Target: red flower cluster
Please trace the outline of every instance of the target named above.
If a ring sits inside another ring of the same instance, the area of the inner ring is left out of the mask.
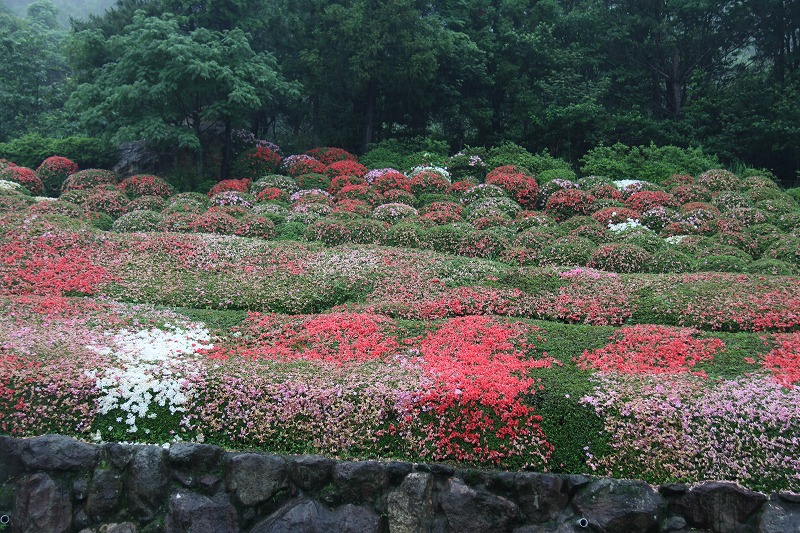
[[[38,195],[44,192],[44,185],[42,181],[38,176],[34,170],[26,167],[13,166],[0,171],[0,180],[12,181],[26,187],[33,195]]]
[[[577,215],[588,215],[592,213],[595,199],[592,195],[585,191],[577,189],[562,189],[552,194],[548,199],[545,207],[547,212],[558,221],[563,221]]]
[[[769,353],[765,355],[763,362],[763,366],[771,371],[775,379],[781,384],[787,387],[792,387],[795,383],[800,382],[800,332],[796,332],[789,334],[783,334],[775,335],[776,345]]]
[[[326,174],[333,179],[333,178],[349,176],[355,176],[361,178],[367,173],[368,169],[363,165],[354,160],[342,160],[331,163],[326,170]]]
[[[155,196],[163,198],[168,198],[176,193],[174,188],[161,178],[157,176],[144,174],[129,176],[117,185],[117,189],[131,198],[137,198],[143,196]]]
[[[262,177],[275,171],[281,163],[281,158],[279,153],[267,147],[257,147],[240,155],[233,163],[231,169],[231,175],[236,178],[241,179],[247,179],[254,181]]]
[[[306,154],[314,158],[327,165],[330,165],[338,161],[357,161],[357,157],[343,149],[334,147],[319,147],[306,151]]]
[[[248,192],[252,181],[249,179],[227,179],[219,182],[210,189],[207,194],[209,198],[221,192],[229,191]]]
[[[485,183],[499,186],[510,193],[512,198],[524,208],[528,209],[532,209],[536,207],[538,201],[539,191],[539,187],[534,178],[522,173],[497,173],[493,171],[486,178]]]
[[[53,156],[44,160],[37,169],[37,174],[42,181],[46,190],[49,194],[56,195],[61,191],[61,186],[68,176],[78,171],[79,169],[78,165],[70,159],[59,156]]]
[[[688,372],[700,362],[712,360],[715,353],[724,348],[724,343],[718,339],[696,339],[697,330],[686,328],[677,328],[654,325],[636,325],[623,328],[610,337],[614,342],[600,349],[592,351],[584,351],[581,357],[577,359],[578,366],[583,369],[591,368],[606,372],[614,371],[625,373],[667,374],[679,374]]]
[[[677,207],[679,203],[675,196],[669,193],[658,191],[640,191],[632,194],[625,202],[630,208],[640,212],[659,206],[668,207]]]

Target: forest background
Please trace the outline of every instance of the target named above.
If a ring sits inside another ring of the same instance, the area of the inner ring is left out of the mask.
[[[769,168],[785,187],[796,184],[800,167],[800,2],[785,0],[433,0],[120,0],[113,4],[99,0],[5,0],[0,7],[0,156],[46,152],[57,140],[85,151],[84,163],[108,164],[118,143],[145,139],[164,154],[176,147],[189,153],[194,181],[227,177],[238,129],[279,144],[287,154],[318,146],[339,146],[361,155],[370,148],[402,145],[405,149],[453,152],[512,143],[536,154],[545,150],[577,167],[584,153],[599,146],[673,146],[698,149],[730,167]]]

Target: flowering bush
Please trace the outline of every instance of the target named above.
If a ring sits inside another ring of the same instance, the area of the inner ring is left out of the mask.
[[[539,257],[540,264],[551,265],[574,266],[586,266],[593,252],[597,246],[594,242],[588,239],[579,237],[570,236],[560,238],[551,244],[542,248]]]
[[[283,190],[289,195],[297,192],[300,188],[296,179],[288,176],[279,175],[275,174],[271,174],[263,177],[252,183],[250,189],[250,193],[257,196],[264,188],[277,188]]]
[[[738,208],[733,208],[726,212],[726,216],[740,223],[746,227],[765,223],[768,219],[767,215],[759,209],[744,207],[736,207]]]
[[[408,205],[400,203],[391,203],[387,204],[383,204],[375,208],[372,213],[373,218],[394,224],[395,223],[406,218],[419,216],[417,210]]]
[[[591,214],[593,210],[595,198],[587,192],[575,189],[565,189],[553,193],[548,199],[545,207],[546,211],[558,221],[562,221],[576,215],[587,215]]]
[[[281,167],[289,176],[296,177],[301,175],[314,173],[325,174],[327,167],[324,163],[310,156],[303,154],[291,155],[283,160]]]
[[[353,177],[364,178],[368,170],[365,166],[354,160],[340,160],[330,163],[325,173],[333,180],[342,177]]]
[[[504,250],[509,246],[511,239],[506,235],[496,230],[501,228],[493,228],[485,230],[474,230],[466,233],[462,242],[462,246],[458,250],[458,254],[469,257],[477,257],[489,259],[493,259],[499,257]]]
[[[678,212],[672,209],[660,207],[644,211],[639,218],[640,223],[654,231],[662,231],[669,223],[677,222],[679,216]]]
[[[796,266],[800,265],[800,237],[796,237],[792,236],[783,238],[764,253],[764,257],[780,260]]]
[[[486,197],[473,202],[463,211],[468,220],[472,221],[478,218],[489,216],[503,216],[512,219],[521,211],[520,205],[510,198],[506,197]]]
[[[79,171],[78,164],[67,158],[59,156],[52,156],[45,159],[36,170],[37,175],[41,179],[46,193],[51,196],[56,196],[61,192],[61,188],[63,183],[69,175]]]
[[[578,184],[572,181],[566,179],[556,178],[546,182],[541,186],[540,193],[540,204],[545,205],[550,196],[559,191],[564,190],[579,189]]]
[[[81,206],[87,211],[94,211],[107,214],[113,218],[116,218],[128,212],[128,206],[130,202],[127,196],[118,191],[114,190],[97,189],[86,198]]]
[[[90,190],[102,185],[111,185],[116,186],[118,179],[117,175],[113,172],[107,170],[95,169],[85,169],[72,174],[66,178],[62,185],[62,192],[74,190]]]
[[[408,205],[413,205],[416,203],[416,199],[414,195],[406,190],[398,189],[389,189],[382,193],[384,200],[390,203],[404,203]]]
[[[281,164],[281,158],[278,152],[266,146],[258,146],[243,153],[236,157],[231,165],[230,174],[234,179],[255,181],[264,176],[275,172]]]
[[[774,335],[775,347],[768,353],[764,356],[763,363],[764,368],[770,371],[776,381],[782,385],[790,388],[800,381],[800,332]]]
[[[112,226],[112,231],[119,233],[142,232],[151,232],[159,230],[164,219],[164,215],[153,211],[137,210],[122,215],[116,220]]]
[[[60,200],[55,200],[51,201],[44,201],[35,203],[28,207],[28,211],[31,213],[44,215],[51,214],[63,216],[71,218],[80,219],[85,213],[84,209],[78,205],[73,203]]]
[[[275,187],[265,187],[259,191],[255,198],[256,202],[261,202],[276,201],[283,202],[288,201],[289,196],[286,191]]]
[[[624,202],[632,209],[640,212],[660,206],[665,207],[677,207],[681,204],[674,195],[661,191],[639,191],[629,196]]]
[[[430,204],[421,210],[422,215],[420,219],[440,225],[448,224],[462,220],[462,214],[463,210],[461,206],[453,202],[435,202]]]
[[[34,195],[41,195],[45,190],[45,186],[34,170],[25,167],[13,166],[0,171],[0,180],[11,181],[19,184],[26,188]]]
[[[754,204],[749,198],[740,192],[736,191],[724,191],[719,193],[711,199],[711,204],[723,211],[739,208],[751,208]]]
[[[650,252],[636,245],[625,243],[613,243],[598,247],[593,253],[588,263],[590,267],[613,272],[646,272],[651,266],[653,256]]]
[[[258,238],[267,240],[275,237],[276,233],[275,224],[270,218],[263,216],[252,215],[246,216],[240,221],[238,226],[235,230],[235,234],[243,237]]]
[[[515,218],[514,221],[519,230],[523,230],[536,227],[551,227],[557,225],[556,220],[545,213],[536,211],[523,210],[518,213]]]
[[[741,188],[741,180],[730,171],[719,169],[712,169],[701,174],[695,179],[696,184],[703,186],[710,190],[715,192],[726,191],[735,191]]]
[[[213,233],[231,235],[235,234],[240,225],[239,221],[230,215],[221,212],[207,211],[207,212],[191,217],[188,226],[188,231],[199,233]]]
[[[623,207],[608,207],[595,212],[590,216],[604,226],[607,227],[612,224],[626,223],[629,220],[639,220],[642,216],[640,211]]]
[[[117,189],[126,194],[129,198],[133,199],[146,195],[167,198],[175,194],[174,188],[165,181],[157,176],[140,174],[128,177],[117,184]]]
[[[249,209],[254,206],[256,199],[248,193],[234,190],[229,190],[225,191],[219,192],[209,198],[209,206],[240,206]]]
[[[146,196],[141,196],[131,201],[128,205],[128,210],[131,211],[140,210],[161,211],[167,207],[167,199],[157,196],[144,195]]]
[[[307,151],[306,154],[318,160],[327,165],[330,165],[336,162],[343,161],[357,161],[357,157],[343,149],[334,147],[318,147]]]
[[[533,177],[520,173],[512,174],[508,173],[502,174],[490,174],[486,179],[485,183],[498,186],[505,190],[518,203],[524,208],[531,209],[537,207],[539,192],[539,186]]]
[[[586,190],[597,199],[606,199],[618,201],[623,201],[623,194],[612,184],[608,183],[606,184],[602,184],[587,188],[581,188]]]
[[[409,184],[411,192],[416,196],[423,194],[438,193],[447,193],[450,189],[451,184],[441,173],[430,170],[425,170],[409,176]]]
[[[688,255],[671,247],[654,252],[652,263],[652,267],[651,271],[657,273],[674,273],[687,272],[690,268],[692,258]]]
[[[724,348],[724,343],[718,339],[697,339],[698,331],[690,328],[676,328],[653,325],[636,325],[629,327],[624,327],[609,338],[614,342],[592,352],[587,350],[577,359],[578,366],[583,369],[590,368],[605,372],[657,374],[677,374],[689,372],[699,363],[713,361],[713,355]]]
[[[231,179],[223,180],[214,185],[208,192],[207,195],[210,198],[215,195],[226,191],[249,192],[252,181],[249,179],[246,178],[242,179]]]
[[[670,192],[677,200],[681,204],[692,202],[707,202],[712,200],[712,194],[707,188],[697,185],[680,185],[670,189]]]

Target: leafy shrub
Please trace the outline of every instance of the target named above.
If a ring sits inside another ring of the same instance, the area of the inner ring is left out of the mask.
[[[644,211],[639,218],[640,223],[654,231],[660,231],[666,227],[669,224],[677,221],[679,217],[679,213],[673,209],[660,207]]]
[[[363,183],[358,185],[348,185],[344,187],[336,193],[336,197],[340,202],[346,200],[357,200],[365,202],[370,205],[374,205],[383,203],[383,198],[367,184]]]
[[[128,210],[131,211],[140,210],[159,211],[159,212],[166,208],[168,204],[166,199],[156,196],[144,195],[146,196],[141,196],[131,201],[128,205]]]
[[[276,233],[275,223],[267,216],[249,215],[241,219],[238,226],[235,231],[236,235],[252,238],[259,238],[267,240],[274,238]]]
[[[461,180],[465,178],[473,178],[481,181],[485,178],[488,166],[486,162],[488,158],[488,151],[482,148],[465,148],[451,157],[447,163],[447,167],[454,181]]]
[[[356,219],[344,223],[349,234],[349,242],[356,244],[379,244],[385,241],[389,226],[389,224],[378,220],[366,219]]]
[[[680,204],[674,195],[661,191],[639,191],[629,196],[625,201],[628,206],[633,209],[640,212],[660,206],[665,207],[678,207]]]
[[[638,246],[649,252],[654,254],[663,249],[667,248],[669,244],[654,232],[640,227],[612,234],[615,242],[625,243]]]
[[[158,212],[143,210],[135,210],[122,215],[113,223],[111,230],[118,233],[143,232],[150,232],[159,231],[165,216]]]
[[[519,230],[523,230],[536,227],[548,226],[552,227],[557,225],[557,222],[550,216],[542,212],[525,210],[518,212],[514,220],[514,221]]]
[[[62,192],[73,190],[86,190],[93,189],[102,185],[111,185],[116,186],[119,177],[114,172],[101,169],[85,169],[72,174],[66,178],[62,185]]]
[[[486,163],[488,168],[495,169],[493,168],[509,165],[513,165],[534,171],[537,164],[537,160],[535,156],[522,147],[511,142],[506,142],[498,146],[489,149]]]
[[[792,211],[792,212],[781,214],[776,217],[772,217],[774,224],[787,233],[797,233],[800,229],[800,211]]]
[[[163,212],[164,217],[158,227],[159,230],[165,232],[188,233],[192,231],[192,223],[196,215],[195,213],[187,212],[176,211],[172,212]]]
[[[775,198],[766,199],[756,202],[756,207],[766,214],[770,221],[774,222],[783,215],[794,212],[798,210],[798,205],[790,198],[786,196],[780,196]]]
[[[288,221],[284,223],[276,226],[276,239],[285,240],[291,240],[300,241],[305,240],[306,225],[300,222]]]
[[[249,209],[255,205],[256,199],[248,193],[234,190],[229,190],[225,191],[219,192],[209,198],[209,206],[240,206]]]
[[[549,197],[553,194],[561,190],[578,189],[578,185],[573,181],[557,178],[549,181],[543,184],[540,189],[540,204],[544,205]]]
[[[326,170],[325,174],[333,180],[340,177],[357,177],[363,179],[368,170],[365,166],[354,160],[340,160],[330,164]]]
[[[536,250],[540,250],[548,246],[557,239],[564,236],[564,231],[558,227],[534,227],[518,234],[513,243],[514,246]]]
[[[340,161],[357,161],[357,157],[343,149],[335,147],[318,147],[306,151],[306,154],[318,160],[327,165]]]
[[[614,243],[612,244],[602,245],[594,251],[589,261],[588,266],[602,270],[624,273],[637,272],[646,272],[651,266],[653,255],[643,248],[632,244],[622,243]]]
[[[686,185],[679,185],[670,189],[669,191],[678,201],[681,204],[693,202],[709,202],[712,198],[711,192],[705,187],[698,185],[688,184]]]
[[[521,211],[520,205],[510,198],[506,197],[486,197],[473,202],[465,208],[464,215],[469,221],[489,216],[503,216],[512,219]]]
[[[486,184],[496,185],[503,189],[518,203],[524,208],[530,209],[535,208],[538,202],[539,190],[539,186],[534,178],[522,173],[509,173],[507,174],[490,174],[486,179]]]
[[[386,244],[393,246],[397,246],[409,248],[420,248],[422,244],[424,228],[416,223],[408,221],[401,221],[389,228],[386,237]]]
[[[548,183],[555,180],[572,181],[574,182],[577,178],[577,174],[571,169],[567,168],[565,169],[552,169],[539,172],[536,176],[537,181],[541,185]]]
[[[746,227],[766,223],[768,219],[768,215],[759,209],[743,207],[733,208],[726,212],[726,217],[730,218],[740,223]]]
[[[736,175],[729,171],[721,169],[714,169],[701,173],[696,179],[696,184],[703,186],[712,191],[735,191],[739,189],[741,185],[741,181]]]
[[[175,194],[174,188],[158,176],[150,175],[140,175],[142,174],[128,177],[120,182],[116,187],[130,198],[134,199],[146,195],[167,198]]]
[[[310,156],[303,154],[289,156],[282,161],[281,167],[288,176],[296,177],[305,174],[315,173],[324,174],[327,168],[325,164],[318,160]]]
[[[39,195],[43,193],[45,189],[44,185],[34,170],[26,167],[16,166],[0,170],[0,180],[15,182],[21,185],[30,191],[34,195]]]
[[[417,199],[411,192],[400,189],[389,189],[382,193],[384,200],[390,203],[402,203],[413,206],[417,203]]]
[[[422,235],[422,247],[439,252],[454,254],[458,254],[464,246],[468,231],[463,225],[451,224],[446,224],[426,229]]]
[[[281,189],[274,187],[268,187],[260,190],[255,197],[256,202],[268,202],[273,201],[284,202],[288,201],[289,197],[288,193]]]
[[[463,241],[462,246],[458,251],[459,255],[489,259],[497,258],[509,246],[510,240],[507,235],[492,228],[487,230],[474,230],[467,232]]]
[[[117,218],[127,212],[130,201],[126,195],[116,190],[112,190],[98,189],[91,193],[82,204],[82,207],[88,211],[94,211],[107,214],[113,218]]]
[[[373,208],[370,204],[362,200],[354,199],[343,199],[337,202],[333,215],[340,216],[346,213],[349,218],[361,218],[368,217],[371,213]]]
[[[543,247],[539,256],[540,263],[548,265],[577,266],[585,266],[598,246],[592,241],[585,238],[569,236],[560,238],[548,246]]]
[[[400,168],[404,169],[411,166],[405,152],[400,149],[396,149],[380,146],[375,146],[362,155],[359,161],[370,169],[386,168]]]
[[[675,273],[688,272],[692,261],[692,257],[672,247],[667,247],[654,253],[651,264],[652,266],[651,270],[656,273]]]
[[[300,175],[296,178],[296,182],[300,189],[328,189],[331,183],[331,177],[325,174],[314,173]]]
[[[108,231],[112,228],[114,220],[111,216],[106,213],[91,211],[87,211],[84,216],[84,219],[87,223],[96,228],[104,231]]]
[[[293,177],[275,174],[270,174],[263,177],[252,183],[250,189],[250,193],[257,196],[263,189],[270,188],[278,188],[290,195],[300,190],[297,180]]]
[[[787,262],[775,259],[763,258],[746,265],[744,272],[753,274],[770,275],[791,275],[795,273],[795,268]]]
[[[756,203],[766,200],[769,200],[783,198],[790,198],[785,196],[780,190],[768,188],[747,189],[745,192],[746,197]]]
[[[739,208],[752,208],[754,204],[747,196],[740,192],[736,191],[724,191],[711,198],[711,204],[723,211]]]
[[[762,254],[766,258],[770,258],[780,260],[795,266],[800,265],[800,237],[792,236],[781,238]]]
[[[555,192],[548,199],[545,208],[548,213],[558,221],[565,220],[576,215],[587,215],[593,213],[595,198],[587,192],[576,189],[566,189]]]
[[[394,224],[406,218],[418,216],[418,211],[411,206],[401,203],[391,203],[387,204],[383,204],[375,208],[372,213],[374,219]]]
[[[28,212],[43,215],[52,214],[77,219],[82,218],[85,214],[85,210],[79,205],[61,200],[54,200],[52,201],[41,201],[33,204],[28,208]]]
[[[281,163],[281,158],[278,152],[268,147],[260,146],[246,151],[235,158],[231,166],[230,175],[235,179],[246,179],[252,182],[266,175],[271,174],[277,170]]]
[[[15,161],[19,165],[34,168],[47,158],[55,154],[75,161],[80,167],[89,168],[107,168],[112,166],[116,163],[118,156],[117,148],[106,140],[96,138],[73,136],[58,139],[46,137],[33,133],[0,144],[0,157]]]
[[[581,158],[581,171],[585,174],[596,174],[608,177],[615,181],[633,178],[660,184],[675,174],[685,173],[696,174],[720,165],[715,157],[706,155],[698,148],[683,149],[673,146],[658,147],[654,145],[629,147],[620,143],[609,146],[600,146],[591,150]]]
[[[591,217],[604,227],[607,227],[611,224],[617,224],[626,222],[629,220],[639,220],[641,217],[641,213],[637,210],[632,209],[625,207],[610,207],[606,208],[600,209],[592,213]]]
[[[777,183],[769,177],[761,175],[754,175],[750,176],[743,176],[741,183],[742,189],[770,189],[778,191],[780,189]]]
[[[209,198],[222,192],[228,191],[249,192],[251,184],[251,179],[226,179],[217,183],[208,190],[207,195]]]
[[[420,212],[422,221],[427,221],[439,225],[449,224],[453,222],[457,222],[463,220],[462,216],[463,208],[458,204],[454,202],[433,202],[423,208]]]
[[[225,213],[217,211],[208,211],[201,214],[192,216],[189,222],[188,227],[189,231],[197,233],[210,233],[231,235],[235,234],[241,224],[237,219]]]
[[[449,181],[438,172],[430,171],[424,171],[410,177],[408,182],[410,187],[410,191],[416,196],[420,197],[425,194],[445,194],[449,192],[451,185]]]
[[[580,187],[593,195],[597,199],[605,199],[622,202],[623,198],[622,194],[613,184],[604,184],[602,185],[598,185],[588,188]]]
[[[699,272],[745,272],[748,263],[740,257],[736,257],[728,255],[712,255],[695,259],[692,263],[692,270]]]
[[[78,171],[79,167],[75,162],[67,158],[59,156],[52,156],[45,159],[38,167],[36,171],[44,186],[45,192],[50,196],[57,196],[61,191],[61,186],[68,176]]]
[[[260,216],[264,216],[272,220],[275,225],[285,222],[290,211],[285,207],[274,203],[260,203],[255,205],[251,211],[253,215]]]

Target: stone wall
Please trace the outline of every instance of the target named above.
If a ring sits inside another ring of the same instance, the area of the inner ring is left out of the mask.
[[[376,461],[346,462],[315,456],[278,456],[256,453],[229,453],[214,445],[176,444],[168,448],[114,444],[92,445],[61,436],[50,435],[25,440],[0,436],[0,531],[27,533],[63,532],[106,533],[221,533],[241,531],[253,533],[404,532],[515,532],[519,533],[599,531],[616,533],[697,531],[779,533],[800,532],[800,496],[786,493],[766,496],[731,483],[711,482],[689,487],[677,483],[654,488],[645,483],[572,475],[457,470],[449,466]]]

